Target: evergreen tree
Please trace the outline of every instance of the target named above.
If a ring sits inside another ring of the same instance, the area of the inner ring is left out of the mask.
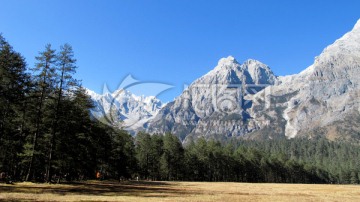
[[[164,179],[169,180],[177,180],[181,179],[182,170],[181,170],[183,163],[184,150],[180,141],[177,137],[169,133],[168,133],[164,135],[163,144],[164,144],[163,149],[163,154],[160,161],[161,165],[162,175]]]
[[[163,140],[163,136],[159,134],[155,134],[151,136],[151,146],[150,165],[150,176],[152,180],[157,180],[161,179],[160,164],[160,160],[163,153],[164,145]]]
[[[17,155],[18,152],[22,147],[27,131],[25,115],[26,113],[26,95],[29,89],[29,76],[26,72],[26,64],[24,59],[18,52],[14,51],[10,44],[9,44],[0,33],[0,149],[0,170],[4,171],[12,175],[18,175],[18,165],[20,160]]]
[[[56,142],[56,135],[57,135],[60,117],[60,111],[61,107],[64,97],[64,93],[70,95],[72,90],[74,90],[77,86],[77,81],[73,77],[73,75],[76,71],[76,64],[75,66],[76,59],[74,59],[74,54],[72,48],[69,44],[66,44],[62,46],[61,45],[59,54],[57,56],[57,66],[56,68],[58,73],[57,75],[56,82],[58,83],[55,90],[54,109],[54,113],[52,121],[52,126],[49,150],[48,155],[48,163],[46,177],[48,178],[46,179],[49,183],[51,181],[52,171],[52,162],[55,144]],[[65,116],[61,118],[65,118],[66,121]]]
[[[74,90],[72,95],[63,98],[60,110],[58,116],[58,126],[59,124],[58,132],[59,134],[55,140],[53,156],[52,171],[52,175],[61,176],[66,174],[67,180],[76,179],[83,177],[93,177],[96,167],[96,143],[93,139],[100,135],[92,133],[93,125],[93,121],[91,121],[89,109],[93,106],[91,101],[84,88],[79,87]]]
[[[55,50],[51,48],[51,44],[45,45],[45,50],[39,53],[39,56],[36,57],[37,62],[35,67],[32,68],[33,74],[33,78],[32,78],[35,83],[35,87],[32,95],[35,99],[36,107],[35,111],[34,124],[35,129],[34,134],[32,138],[32,144],[29,151],[24,151],[28,153],[30,157],[29,164],[26,179],[26,181],[31,180],[36,174],[40,177],[46,173],[42,170],[36,171],[35,168],[34,163],[37,157],[38,152],[40,152],[38,146],[38,139],[43,137],[46,131],[45,130],[43,117],[46,103],[49,99],[54,97],[54,90],[56,69],[55,68],[56,57]],[[43,164],[46,162],[41,160],[39,164]],[[39,154],[39,157],[45,155],[43,154]]]
[[[151,171],[151,154],[153,149],[152,147],[150,134],[145,133],[143,132],[139,132],[136,136],[136,157],[138,161],[139,174],[140,174],[142,178],[148,179],[150,175]]]
[[[113,169],[117,179],[121,180],[122,179],[130,179],[132,174],[135,170],[136,161],[135,156],[135,151],[133,138],[125,131],[121,130],[116,130],[116,132],[114,135],[113,140],[112,159],[112,163]]]

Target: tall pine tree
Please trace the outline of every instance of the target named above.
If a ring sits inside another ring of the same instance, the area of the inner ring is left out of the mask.
[[[52,126],[48,156],[48,165],[46,171],[46,179],[49,183],[51,181],[52,171],[52,162],[55,149],[56,137],[58,130],[59,122],[60,118],[60,111],[62,103],[64,96],[64,94],[71,95],[71,91],[77,87],[77,81],[72,77],[76,72],[76,59],[74,58],[74,54],[72,48],[69,44],[66,44],[62,46],[61,45],[59,54],[57,56],[57,64],[56,68],[58,73],[57,75],[56,82],[58,83],[55,90],[54,106],[54,110],[52,122]]]
[[[8,174],[17,175],[16,170],[19,160],[17,153],[22,147],[25,135],[24,129],[25,127],[24,107],[26,102],[26,96],[29,86],[29,77],[26,71],[26,64],[24,59],[18,52],[14,51],[11,45],[10,45],[0,33],[0,149],[0,170],[7,172]]]
[[[45,174],[41,171],[36,172],[35,168],[34,163],[36,159],[38,150],[38,140],[45,133],[44,129],[43,118],[45,106],[49,99],[54,97],[54,90],[56,70],[55,65],[56,61],[56,57],[55,50],[51,48],[51,44],[47,44],[44,51],[39,53],[39,56],[36,57],[37,62],[35,67],[32,68],[33,74],[33,79],[35,83],[35,87],[32,95],[35,99],[35,107],[36,105],[34,121],[35,129],[34,134],[32,138],[32,143],[29,151],[28,152],[30,157],[28,169],[26,177],[26,181],[30,180],[36,175],[43,175]]]

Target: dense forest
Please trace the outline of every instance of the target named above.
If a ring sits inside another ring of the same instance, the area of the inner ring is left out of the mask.
[[[53,182],[94,179],[110,179],[123,180],[139,178],[145,180],[229,181],[244,182],[320,183],[360,183],[360,166],[358,160],[360,156],[360,146],[344,142],[332,142],[320,138],[315,140],[299,139],[288,140],[284,138],[262,141],[250,141],[232,139],[227,142],[207,141],[201,138],[184,146],[176,136],[171,134],[150,134],[140,132],[134,138],[125,131],[105,125],[92,118],[89,111],[94,105],[80,82],[73,78],[77,68],[73,50],[69,44],[63,44],[57,51],[47,44],[43,51],[39,52],[34,65],[27,65],[23,56],[19,53],[0,35],[0,171],[2,180]]]

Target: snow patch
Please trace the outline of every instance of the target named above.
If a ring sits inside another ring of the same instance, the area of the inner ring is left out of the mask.
[[[359,19],[356,24],[355,24],[353,29],[360,29],[360,19]]]

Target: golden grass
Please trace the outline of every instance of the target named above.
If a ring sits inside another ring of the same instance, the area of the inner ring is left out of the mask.
[[[216,182],[212,183],[204,182],[122,182],[124,183],[110,182],[89,181],[84,183],[64,184],[46,184],[24,183],[17,183],[13,185],[0,184],[0,201],[137,201],[141,202],[146,201],[184,201],[188,202],[203,201],[298,201],[360,201],[360,186],[352,185],[324,185],[302,184],[267,184],[261,183],[257,184],[249,183],[234,183]]]

